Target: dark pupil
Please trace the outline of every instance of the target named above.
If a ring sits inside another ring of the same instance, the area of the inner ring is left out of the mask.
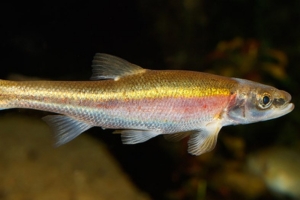
[[[263,104],[265,104],[265,105],[269,103],[270,102],[270,98],[268,96],[264,96],[263,99]]]

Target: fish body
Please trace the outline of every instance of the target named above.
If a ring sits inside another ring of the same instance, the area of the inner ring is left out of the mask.
[[[46,116],[44,120],[53,128],[57,138],[57,144],[61,145],[73,139],[84,131],[94,126],[99,126],[103,128],[116,129],[121,131],[123,144],[133,144],[143,142],[151,138],[162,134],[171,139],[180,139],[190,134],[188,151],[192,154],[199,155],[213,149],[216,143],[218,133],[222,126],[237,124],[243,124],[266,120],[278,117],[292,111],[294,105],[289,103],[291,96],[287,93],[268,86],[241,79],[225,77],[199,72],[171,70],[147,70],[117,57],[105,54],[96,54],[93,63],[93,72],[92,81],[12,81],[0,80],[0,105],[1,109],[16,108],[27,108],[47,111],[62,114]]]

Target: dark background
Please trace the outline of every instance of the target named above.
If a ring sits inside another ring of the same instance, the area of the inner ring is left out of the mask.
[[[299,111],[297,107],[299,100],[299,92],[300,14],[300,1],[260,0],[255,1],[247,0],[210,1],[206,0],[185,0],[181,1],[161,0],[127,1],[120,0],[80,1],[61,1],[18,2],[0,3],[0,61],[1,65],[0,78],[6,79],[10,73],[55,80],[88,80],[91,75],[91,62],[95,53],[99,52],[113,54],[149,69],[184,69],[213,72],[218,74],[250,79],[270,84],[288,91],[292,94],[296,108],[292,114],[278,120],[252,125],[224,128],[225,134],[241,138],[246,144],[245,153],[271,145],[294,145],[299,138],[298,133]],[[161,138],[156,138],[146,143],[133,146],[123,146],[118,135],[110,135],[111,131],[103,131],[97,127],[88,132],[96,139],[103,140],[138,187],[148,193],[155,199],[168,199],[195,198],[195,186],[184,185],[191,179],[205,180],[209,183],[208,175],[203,172],[200,165],[209,167],[213,158],[205,162],[186,154],[185,142],[176,145],[166,142]],[[231,152],[226,149],[226,145],[221,141],[215,154],[224,159],[235,159]],[[207,193],[211,199],[225,196],[208,186]],[[191,166],[196,166],[196,170],[190,173]],[[251,56],[252,50],[256,52],[256,56]],[[171,196],[169,191],[175,191]],[[235,193],[230,197],[235,197]]]

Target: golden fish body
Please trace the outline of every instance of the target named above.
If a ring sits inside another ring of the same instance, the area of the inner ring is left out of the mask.
[[[199,72],[167,70],[163,71],[147,70],[117,57],[105,54],[96,54],[93,64],[93,72],[92,81],[20,81],[20,82],[0,80],[0,105],[1,109],[14,108],[27,108],[47,111],[62,114],[46,116],[44,120],[53,128],[58,140],[57,144],[61,145],[71,140],[84,131],[94,126],[121,130],[123,143],[128,144],[140,143],[161,134],[167,134],[168,138],[178,139],[187,136],[186,132],[190,131],[189,152],[196,155],[212,150],[216,143],[218,133],[222,126],[243,123],[250,123],[278,117],[291,111],[294,106],[289,102],[291,98],[289,94],[271,87],[245,80],[225,77]]]

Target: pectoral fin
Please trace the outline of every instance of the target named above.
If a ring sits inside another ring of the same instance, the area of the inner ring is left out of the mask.
[[[188,152],[191,154],[196,155],[200,155],[206,152],[213,150],[216,145],[217,141],[218,134],[222,126],[221,125],[218,120],[210,123],[200,131],[192,134],[188,142]]]
[[[121,132],[121,136],[123,144],[135,144],[144,142],[148,140],[161,134],[162,133],[154,130],[122,130]]]
[[[48,115],[48,116],[41,118],[53,129],[56,139],[57,139],[56,146],[59,146],[64,144],[70,141],[79,135],[83,132],[92,127],[91,125],[84,123],[86,122],[79,121],[70,117],[62,115]]]

